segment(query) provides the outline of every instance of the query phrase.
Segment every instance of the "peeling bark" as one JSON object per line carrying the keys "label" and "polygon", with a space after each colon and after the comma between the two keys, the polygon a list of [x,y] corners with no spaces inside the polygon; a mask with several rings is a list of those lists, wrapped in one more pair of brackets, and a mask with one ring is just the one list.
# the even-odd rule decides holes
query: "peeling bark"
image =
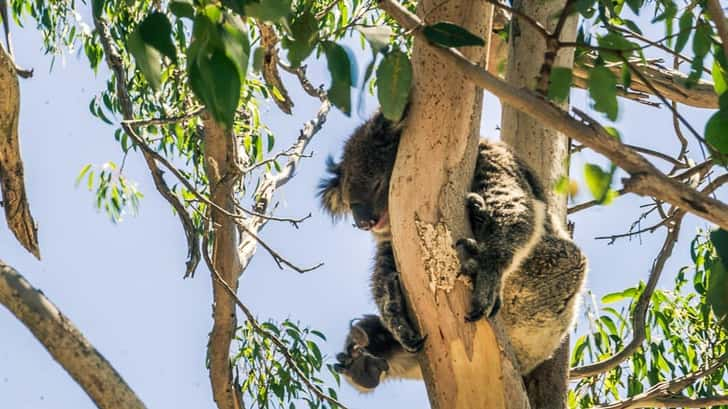
{"label": "peeling bark", "polygon": [[0,190],[2,190],[2,205],[5,210],[5,215],[8,226],[22,246],[40,260],[40,252],[37,235],[37,226],[31,215],[27,195],[25,188],[23,165],[20,152],[18,129],[20,98],[18,78],[14,63],[3,47],[0,45]]}
{"label": "peeling bark", "polygon": [[0,303],[8,308],[12,314],[28,328],[52,356],[81,387],[100,409],[142,409],[146,407],[111,365],[81,333],[66,316],[62,314],[40,290],[36,289],[15,270],[0,259]]}

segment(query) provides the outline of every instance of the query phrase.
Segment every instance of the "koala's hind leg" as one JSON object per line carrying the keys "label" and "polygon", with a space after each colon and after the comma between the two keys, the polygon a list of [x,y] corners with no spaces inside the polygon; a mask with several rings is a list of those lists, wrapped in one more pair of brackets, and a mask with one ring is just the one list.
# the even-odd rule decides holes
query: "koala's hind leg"
{"label": "koala's hind leg", "polygon": [[528,373],[536,366],[551,356],[573,323],[578,306],[579,296],[585,282],[587,267],[587,260],[581,251],[572,241],[547,232],[540,243],[535,247],[531,256],[525,260],[520,268],[504,280],[503,289],[503,306],[501,316],[523,374]]}
{"label": "koala's hind leg", "polygon": [[380,311],[382,323],[402,345],[407,352],[416,352],[421,349],[425,339],[414,329],[408,317],[405,299],[400,283],[399,274],[396,268],[391,242],[381,242],[378,246],[374,270],[371,281],[372,292],[376,303]]}

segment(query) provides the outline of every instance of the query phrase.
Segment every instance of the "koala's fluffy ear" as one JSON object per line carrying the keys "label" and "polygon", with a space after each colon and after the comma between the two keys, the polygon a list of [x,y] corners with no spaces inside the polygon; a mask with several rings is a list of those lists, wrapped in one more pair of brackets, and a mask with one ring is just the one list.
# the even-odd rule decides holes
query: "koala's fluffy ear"
{"label": "koala's fluffy ear", "polygon": [[356,324],[351,327],[350,332],[351,338],[354,344],[360,347],[367,347],[369,344],[369,337],[365,330]]}
{"label": "koala's fluffy ear", "polygon": [[342,217],[346,214],[348,210],[343,202],[341,186],[341,168],[340,164],[335,162],[333,158],[329,156],[326,162],[327,171],[330,176],[321,180],[318,187],[319,189],[318,195],[320,198],[322,207],[335,219]]}

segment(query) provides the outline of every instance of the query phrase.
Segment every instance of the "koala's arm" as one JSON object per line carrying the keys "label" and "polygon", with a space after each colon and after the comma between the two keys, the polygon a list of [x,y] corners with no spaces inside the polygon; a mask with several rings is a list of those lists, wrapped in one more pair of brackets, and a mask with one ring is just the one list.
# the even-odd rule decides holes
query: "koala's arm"
{"label": "koala's arm", "polygon": [[333,367],[353,386],[361,392],[370,392],[383,381],[387,379],[422,379],[421,371],[415,354],[406,351],[393,335],[384,325],[379,317],[375,315],[367,315],[352,324],[346,339],[344,350],[336,356],[337,362]]}
{"label": "koala's arm", "polygon": [[406,304],[399,278],[399,272],[397,271],[391,242],[383,241],[378,243],[374,269],[371,278],[371,287],[375,302],[379,309],[383,325],[391,332],[396,340],[403,345],[405,349],[411,352],[415,352],[421,349],[424,340],[413,327],[408,317]]}
{"label": "koala's arm", "polygon": [[471,191],[467,199],[471,223],[475,238],[461,240],[457,243],[464,249],[466,256],[463,262],[463,273],[470,276],[475,281],[471,303],[471,310],[465,319],[472,321],[479,319],[485,314],[494,315],[500,306],[500,292],[503,278],[517,269],[543,236],[546,208],[541,189],[528,169],[524,167],[504,144],[495,142],[482,141],[479,148],[479,154]]}

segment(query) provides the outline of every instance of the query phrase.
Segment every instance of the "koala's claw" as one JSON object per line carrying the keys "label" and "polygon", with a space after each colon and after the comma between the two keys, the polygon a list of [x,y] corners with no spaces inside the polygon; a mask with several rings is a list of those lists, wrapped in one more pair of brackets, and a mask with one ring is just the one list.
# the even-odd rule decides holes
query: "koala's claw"
{"label": "koala's claw", "polygon": [[478,212],[482,210],[485,206],[484,198],[479,194],[473,192],[467,193],[466,199],[467,205],[470,210]]}
{"label": "koala's claw", "polygon": [[419,337],[421,336],[415,336],[417,337],[407,340],[402,340],[402,346],[407,352],[412,353],[417,353],[422,349],[427,338],[427,336]]}
{"label": "koala's claw", "polygon": [[472,256],[478,254],[480,250],[479,249],[478,243],[475,239],[471,238],[461,238],[456,241],[456,246],[463,249],[468,255]]}
{"label": "koala's claw", "polygon": [[471,310],[465,317],[465,322],[474,322],[480,320],[488,311],[488,318],[493,318],[497,314],[501,307],[501,302],[500,297],[496,296],[492,303],[490,303],[490,307],[487,306],[487,303],[482,302],[482,300],[473,298],[472,303]]}

